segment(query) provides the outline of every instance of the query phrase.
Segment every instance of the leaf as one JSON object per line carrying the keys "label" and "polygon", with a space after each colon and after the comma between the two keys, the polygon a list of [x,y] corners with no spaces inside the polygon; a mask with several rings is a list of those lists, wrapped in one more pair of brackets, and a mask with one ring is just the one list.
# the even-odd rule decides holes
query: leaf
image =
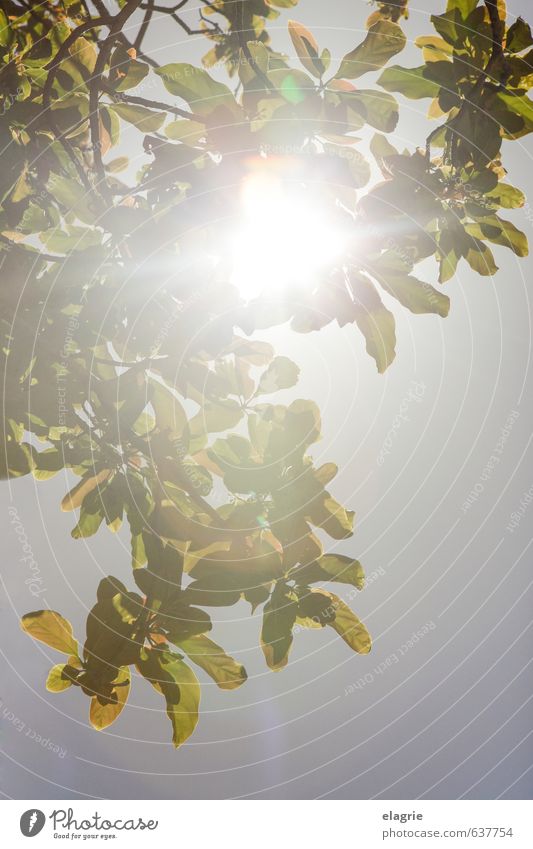
{"label": "leaf", "polygon": [[365,337],[367,353],[374,359],[379,373],[383,373],[394,359],[396,341],[394,316],[383,304],[373,284],[365,276],[352,274],[350,278],[353,290],[354,300],[354,319],[359,329]]}
{"label": "leaf", "polygon": [[110,469],[104,469],[95,475],[91,473],[87,474],[76,486],[65,495],[61,503],[61,510],[64,512],[72,511],[80,507],[86,495],[96,489],[102,483],[108,479],[111,473]]}
{"label": "leaf", "polygon": [[77,180],[54,173],[52,173],[49,178],[47,184],[47,190],[52,195],[55,200],[65,207],[68,212],[73,212],[79,220],[85,223],[92,224],[96,222],[96,216],[95,211],[90,204],[90,196],[82,185]]}
{"label": "leaf", "polygon": [[441,293],[429,284],[419,280],[409,275],[391,275],[379,278],[380,285],[390,294],[414,314],[425,314],[432,313],[444,317],[448,316],[450,305],[449,297]]}
{"label": "leaf", "polygon": [[347,93],[342,96],[343,101],[365,121],[376,129],[385,132],[392,132],[396,127],[399,115],[397,102],[392,95],[375,90],[361,90],[351,93]]}
{"label": "leaf", "polygon": [[284,573],[280,554],[267,542],[263,540],[239,555],[231,551],[225,551],[213,552],[212,556],[200,559],[190,570],[190,575],[196,582],[200,582],[204,589],[213,591],[236,590],[241,592],[275,580],[281,577]]}
{"label": "leaf", "polygon": [[260,377],[256,395],[261,394],[271,394],[281,390],[290,388],[297,383],[300,369],[293,361],[283,356],[279,356],[274,358],[266,370]]}
{"label": "leaf", "polygon": [[140,130],[146,133],[157,132],[163,124],[167,115],[163,112],[157,112],[142,106],[124,103],[115,103],[111,108],[120,118],[136,127]]}
{"label": "leaf", "polygon": [[93,513],[85,509],[82,504],[79,516],[78,522],[71,532],[71,535],[74,539],[85,538],[92,536],[97,532],[104,518],[102,513],[98,511]]}
{"label": "leaf", "polygon": [[72,680],[63,676],[63,671],[67,664],[57,664],[51,668],[46,681],[46,689],[51,692],[60,692],[65,690],[72,686]]}
{"label": "leaf", "polygon": [[109,162],[105,163],[105,168],[107,172],[112,173],[118,173],[124,170],[128,167],[129,163],[129,158],[125,156],[121,156],[116,158]]}
{"label": "leaf", "polygon": [[222,690],[232,690],[242,685],[247,679],[247,674],[245,668],[231,657],[227,655],[221,647],[204,635],[199,635],[180,642],[179,647],[187,654],[190,659],[204,670],[217,684]]}
{"label": "leaf", "polygon": [[4,47],[10,44],[12,34],[11,29],[9,25],[9,21],[5,12],[0,8],[0,46]]}
{"label": "leaf", "polygon": [[195,145],[206,136],[206,129],[205,124],[199,122],[186,119],[182,119],[173,121],[166,125],[164,132],[169,139],[182,142],[189,145]]}
{"label": "leaf", "polygon": [[507,32],[505,45],[507,50],[513,53],[520,52],[533,44],[533,39],[530,26],[520,16],[511,26]]}
{"label": "leaf", "polygon": [[389,92],[397,92],[410,99],[435,98],[439,94],[440,86],[435,82],[426,78],[424,75],[426,65],[409,69],[394,65],[384,71],[376,82]]}
{"label": "leaf", "polygon": [[112,724],[118,717],[122,711],[128,699],[130,688],[130,672],[128,666],[122,666],[114,682],[115,686],[112,692],[112,696],[116,697],[116,701],[103,703],[98,696],[93,696],[91,700],[90,711],[89,716],[91,724],[96,730],[102,730]]}
{"label": "leaf", "polygon": [[301,24],[291,19],[288,23],[289,34],[293,43],[298,58],[307,71],[317,78],[321,78],[324,73],[326,68],[319,54],[319,47],[313,35]]}
{"label": "leaf", "polygon": [[328,623],[341,637],[353,651],[362,654],[366,654],[370,652],[372,645],[370,636],[366,628],[345,602],[335,595],[330,593],[329,595],[335,608],[335,616],[334,620]]}
{"label": "leaf", "polygon": [[445,40],[438,36],[423,36],[415,38],[415,45],[423,50],[423,57],[426,63],[428,62],[441,61],[451,59],[453,55],[453,48]]}
{"label": "leaf", "polygon": [[97,53],[93,44],[83,37],[78,37],[69,49],[70,55],[88,71],[88,75],[90,76],[94,73],[97,57]]}
{"label": "leaf", "polygon": [[176,748],[187,740],[193,732],[198,721],[198,712],[200,700],[200,686],[198,680],[190,667],[181,660],[179,656],[169,651],[156,649],[143,649],[138,664],[139,671],[152,685],[159,692],[165,697],[167,713],[173,728],[173,743]]}
{"label": "leaf", "polygon": [[533,131],[533,101],[524,94],[520,95],[510,92],[499,91],[497,95],[498,99],[505,104],[507,108],[512,114],[517,115],[522,119],[522,127],[519,129],[510,126],[508,121],[505,117],[501,118],[498,112],[497,117],[501,122],[507,135],[512,138],[519,138],[528,133]]}
{"label": "leaf", "polygon": [[198,608],[185,606],[179,597],[177,603],[162,606],[158,619],[162,625],[168,632],[168,640],[174,644],[178,644],[182,641],[191,637],[204,634],[212,629],[212,624],[209,616],[205,611]]}
{"label": "leaf", "polygon": [[319,581],[331,581],[353,585],[360,590],[364,588],[365,578],[363,569],[359,561],[343,555],[326,554],[304,567],[298,567],[289,574],[299,583],[313,583]]}
{"label": "leaf", "polygon": [[364,41],[344,57],[336,76],[338,78],[354,79],[369,71],[375,71],[382,67],[390,58],[403,50],[406,43],[406,38],[401,28],[396,23],[386,20],[380,20],[371,26]]}
{"label": "leaf", "polygon": [[210,433],[224,431],[237,425],[244,415],[242,408],[238,402],[230,399],[217,401],[205,401],[199,413],[190,421],[191,431],[195,435],[201,430],[205,430]]}
{"label": "leaf", "polygon": [[50,610],[43,610],[25,614],[21,620],[21,628],[32,637],[59,651],[69,655],[78,655],[78,644],[74,638],[71,624],[58,613]]}
{"label": "leaf", "polygon": [[[315,83],[308,75],[301,71],[284,68],[278,68],[269,72],[268,77],[274,85],[283,99],[291,105],[297,105],[302,103],[311,95],[315,96]],[[284,101],[280,101],[281,105]]]}
{"label": "leaf", "polygon": [[238,72],[240,80],[245,87],[252,87],[251,84],[256,84],[259,76],[259,82],[262,74],[267,74],[269,67],[269,52],[264,44],[258,41],[247,41],[247,53],[241,48],[239,52],[239,65]]}
{"label": "leaf", "polygon": [[301,594],[299,599],[298,614],[298,621],[305,627],[323,627],[331,622],[335,618],[336,610],[329,593],[316,589],[312,589]]}
{"label": "leaf", "polygon": [[187,63],[171,63],[155,69],[155,73],[160,76],[167,90],[173,95],[184,99],[190,106],[193,111],[202,115],[208,115],[214,111],[217,106],[223,105],[235,110],[236,102],[229,88],[225,85],[215,80],[204,70]]}
{"label": "leaf", "polygon": [[279,584],[274,591],[269,602],[265,603],[261,636],[261,646],[268,666],[274,671],[279,671],[287,665],[289,652],[293,641],[292,631],[298,612],[298,605],[296,596]]}
{"label": "leaf", "polygon": [[464,21],[470,15],[477,6],[479,0],[448,0],[446,11],[450,12],[457,8],[461,15]]}
{"label": "leaf", "polygon": [[311,505],[306,517],[317,527],[319,527],[331,536],[332,538],[340,540],[352,536],[353,532],[354,512],[348,511],[325,490],[323,495]]}
{"label": "leaf", "polygon": [[478,240],[474,247],[470,248],[465,254],[465,258],[472,269],[482,276],[493,276],[498,270],[491,249]]}
{"label": "leaf", "polygon": [[[477,242],[478,249],[482,251],[490,249],[483,245],[479,240],[483,239],[491,242],[511,249],[517,256],[524,257],[528,255],[528,243],[527,236],[521,231],[511,222],[501,218],[497,214],[479,219],[476,223],[466,225],[466,230]],[[488,264],[492,266],[493,260],[491,264],[489,257]]]}
{"label": "leaf", "polygon": [[521,190],[506,183],[500,183],[493,189],[486,193],[485,197],[492,203],[504,208],[519,208],[525,205],[525,198],[524,194]]}
{"label": "leaf", "polygon": [[168,431],[172,439],[182,439],[186,444],[188,441],[188,422],[186,414],[183,407],[174,393],[166,386],[155,380],[150,381],[151,395],[151,404],[154,410],[156,423],[157,427],[163,432]]}
{"label": "leaf", "polygon": [[131,55],[130,51],[125,48],[122,44],[119,44],[113,52],[110,60],[111,74],[115,90],[120,92],[129,90],[134,88],[142,82],[149,73],[149,68],[148,64],[139,61]]}

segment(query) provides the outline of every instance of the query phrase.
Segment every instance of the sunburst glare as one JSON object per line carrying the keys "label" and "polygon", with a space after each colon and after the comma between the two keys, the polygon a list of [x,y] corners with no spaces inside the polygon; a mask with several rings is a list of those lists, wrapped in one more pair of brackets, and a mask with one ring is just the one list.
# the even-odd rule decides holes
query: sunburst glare
{"label": "sunburst glare", "polygon": [[284,179],[272,169],[259,167],[247,176],[242,184],[240,201],[241,215],[231,240],[232,268],[232,282],[247,300],[265,292],[279,294],[286,290],[312,286],[317,274],[340,260],[347,243],[346,233],[338,225],[338,215],[332,214],[331,204],[321,203],[315,192],[303,190],[299,182]]}

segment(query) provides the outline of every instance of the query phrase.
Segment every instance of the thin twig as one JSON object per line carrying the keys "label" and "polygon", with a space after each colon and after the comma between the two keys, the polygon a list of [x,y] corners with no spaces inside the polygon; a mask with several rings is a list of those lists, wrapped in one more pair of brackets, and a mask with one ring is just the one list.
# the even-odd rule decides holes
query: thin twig
{"label": "thin twig", "polygon": [[106,173],[103,163],[100,136],[99,100],[102,77],[117,36],[121,31],[127,21],[140,5],[141,0],[129,0],[112,20],[109,25],[109,32],[100,49],[96,62],[92,78],[89,87],[89,118],[95,168],[99,180],[100,192],[104,197],[107,193]]}
{"label": "thin twig", "polygon": [[114,92],[108,87],[103,88],[110,97],[117,102],[124,102],[142,106],[153,109],[157,109],[188,119],[202,122],[202,117],[193,113],[167,103],[153,100],[120,92]]}
{"label": "thin twig", "polygon": [[[146,12],[141,26],[133,44],[135,50],[138,51],[141,49],[143,41],[148,30],[152,17],[154,9],[153,0],[146,4]],[[141,8],[145,8],[145,6],[141,6]]]}

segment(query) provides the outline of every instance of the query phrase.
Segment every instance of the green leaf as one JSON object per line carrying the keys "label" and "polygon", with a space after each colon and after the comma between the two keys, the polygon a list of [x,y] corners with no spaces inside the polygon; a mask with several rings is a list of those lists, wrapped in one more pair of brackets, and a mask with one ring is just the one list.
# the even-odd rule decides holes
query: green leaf
{"label": "green leaf", "polygon": [[366,628],[344,601],[334,594],[329,594],[335,608],[335,619],[328,624],[336,631],[352,650],[363,655],[369,653],[371,649],[371,638]]}
{"label": "green leaf", "polygon": [[161,128],[166,118],[165,112],[157,112],[142,106],[124,103],[115,103],[111,108],[120,118],[136,127],[143,132],[147,133],[156,132]]}
{"label": "green leaf", "polygon": [[373,284],[365,276],[352,274],[350,278],[353,290],[354,302],[354,320],[365,338],[367,352],[375,361],[379,373],[383,373],[393,360],[395,356],[395,347],[396,341],[394,316],[383,304]]}
{"label": "green leaf", "polygon": [[472,269],[482,276],[492,276],[497,272],[498,268],[496,264],[491,250],[481,242],[473,240],[475,245],[466,252],[465,258]]}
{"label": "green leaf", "polygon": [[489,218],[482,219],[478,222],[481,234],[481,238],[487,239],[493,243],[510,248],[518,257],[524,257],[528,255],[528,243],[527,236],[511,222],[494,215]]}
{"label": "green leaf", "polygon": [[155,73],[160,76],[167,90],[173,95],[184,99],[190,106],[193,111],[202,115],[208,115],[221,105],[235,109],[236,103],[232,93],[227,86],[215,80],[204,70],[187,63],[171,63],[156,69]]}
{"label": "green leaf", "polygon": [[371,26],[364,41],[344,57],[336,76],[338,78],[354,79],[369,71],[374,71],[383,67],[390,58],[403,50],[406,43],[406,38],[401,28],[396,23],[386,20],[380,20]]}
{"label": "green leaf", "polygon": [[82,506],[80,511],[78,523],[71,532],[71,535],[74,539],[85,538],[92,536],[97,532],[104,518],[102,513],[98,511],[93,513],[88,511]]}
{"label": "green leaf", "polygon": [[256,394],[271,394],[281,390],[290,388],[297,383],[300,369],[293,361],[283,356],[279,356],[274,358],[268,367],[263,373],[260,378]]}
{"label": "green leaf", "polygon": [[0,8],[0,46],[5,47],[10,43],[12,35],[11,30],[7,16],[5,12]]}
{"label": "green leaf", "polygon": [[46,681],[46,689],[51,692],[60,692],[65,690],[72,686],[72,679],[63,676],[63,671],[68,664],[57,664],[51,668]]}
{"label": "green leaf", "polygon": [[447,43],[457,48],[461,46],[467,33],[462,23],[462,13],[457,7],[457,3],[454,8],[452,8],[442,15],[431,15],[431,22],[437,31]]}
{"label": "green leaf", "polygon": [[41,241],[49,250],[62,254],[66,254],[72,252],[81,252],[87,249],[100,246],[102,241],[102,235],[100,231],[93,227],[88,227],[84,228],[71,226],[68,233],[57,227],[41,232],[40,237]]}
{"label": "green leaf", "polygon": [[152,685],[159,692],[165,697],[167,713],[173,728],[173,744],[177,748],[190,737],[194,730],[198,721],[198,712],[200,700],[200,686],[198,680],[190,667],[181,660],[180,656],[169,651],[157,649],[143,649],[138,664],[139,671]]}
{"label": "green leaf", "polygon": [[424,314],[433,313],[445,318],[449,314],[450,302],[449,297],[441,293],[429,284],[419,280],[409,275],[391,275],[379,277],[380,286],[414,314]]}
{"label": "green leaf", "polygon": [[513,53],[520,52],[533,44],[533,39],[530,26],[520,16],[512,25],[507,32],[505,45],[507,50]]}
{"label": "green leaf", "polygon": [[290,577],[302,584],[308,584],[320,581],[331,581],[353,585],[360,590],[364,588],[365,578],[363,569],[359,561],[343,555],[326,554],[315,561],[303,567],[298,567],[290,573]]}
{"label": "green leaf", "polygon": [[471,14],[478,4],[478,0],[448,0],[446,11],[451,12],[456,9],[460,12],[461,16],[465,21],[470,14]]}
{"label": "green leaf", "polygon": [[343,506],[326,491],[324,491],[323,495],[314,502],[310,507],[306,516],[313,525],[320,528],[333,538],[338,540],[350,537],[353,533],[354,512],[346,510]]}
{"label": "green leaf", "polygon": [[102,730],[112,724],[118,717],[122,711],[128,699],[130,688],[130,674],[128,666],[120,667],[119,672],[114,682],[115,686],[111,694],[113,701],[97,696],[92,696],[89,716],[91,724],[96,730]]}
{"label": "green leaf", "polygon": [[92,224],[96,222],[96,214],[91,204],[91,197],[77,180],[54,173],[48,178],[47,189],[54,199],[62,205],[69,212],[73,212],[79,220],[85,223]]}
{"label": "green leaf", "polygon": [[36,204],[30,201],[30,202],[25,210],[19,225],[20,231],[27,233],[35,233],[48,229],[50,222],[45,210]]}
{"label": "green leaf", "polygon": [[503,208],[519,208],[525,205],[525,195],[521,190],[506,183],[499,183],[495,188],[488,192],[485,196],[491,202]]}
{"label": "green leaf", "polygon": [[299,594],[298,617],[299,623],[306,627],[324,627],[332,621],[335,617],[336,610],[329,593],[316,589],[312,589]]}
{"label": "green leaf", "polygon": [[114,50],[110,60],[110,64],[114,86],[115,90],[120,92],[132,89],[139,85],[145,78],[148,74],[150,70],[148,64],[141,62],[136,59],[132,58],[124,46],[120,43]]}
{"label": "green leaf", "polygon": [[190,422],[191,431],[194,436],[204,430],[210,433],[224,431],[236,426],[242,418],[244,414],[240,404],[236,401],[230,399],[217,401],[205,401],[200,411]]}
{"label": "green leaf", "polygon": [[[278,68],[269,72],[268,76],[284,100],[292,105],[297,105],[304,102],[311,95],[315,96],[315,83],[308,75],[301,71],[284,68]],[[280,101],[281,105],[284,101]]]}
{"label": "green leaf", "polygon": [[440,87],[437,83],[426,78],[424,74],[426,65],[410,69],[395,65],[384,71],[376,82],[389,92],[397,92],[410,99],[419,99],[428,97],[433,98],[439,94]]}
{"label": "green leaf", "polygon": [[289,652],[293,641],[292,630],[298,614],[298,604],[296,596],[282,585],[278,585],[274,591],[269,602],[265,603],[261,636],[261,645],[268,666],[275,671],[279,671],[287,665]]}
{"label": "green leaf", "polygon": [[88,73],[88,77],[94,73],[97,57],[97,52],[93,44],[83,37],[78,37],[72,45],[69,52],[72,58],[82,65]]}
{"label": "green leaf", "polygon": [[167,124],[164,131],[166,136],[170,139],[176,141],[180,141],[186,144],[194,146],[203,138],[206,136],[206,129],[205,124],[187,119],[180,119]]}
{"label": "green leaf", "polygon": [[252,63],[241,47],[239,56],[240,60],[238,71],[240,80],[245,87],[257,84],[258,73],[267,74],[269,67],[269,53],[266,47],[262,42],[256,41],[248,41],[247,46],[249,54],[252,58]]}
{"label": "green leaf", "polygon": [[22,617],[21,626],[24,631],[34,638],[57,650],[69,655],[78,655],[78,644],[74,638],[71,624],[58,613],[50,610],[42,610],[26,614]]}
{"label": "green leaf", "polygon": [[[505,104],[507,108],[512,114],[517,115],[522,119],[522,126],[520,129],[511,127],[508,120],[503,116],[501,120],[502,125],[507,134],[512,138],[518,138],[528,133],[533,131],[533,101],[524,94],[522,95],[500,91],[497,95],[498,99]],[[496,113],[499,120],[500,114]]]}
{"label": "green leaf", "polygon": [[354,92],[348,92],[341,95],[341,99],[365,121],[376,129],[386,133],[394,131],[397,124],[399,115],[397,102],[392,95],[375,89],[371,90],[358,90]]}
{"label": "green leaf", "polygon": [[185,652],[191,660],[203,669],[216,683],[222,690],[232,690],[242,685],[247,680],[247,674],[245,668],[231,657],[227,655],[221,647],[204,635],[192,637],[179,643],[179,648]]}

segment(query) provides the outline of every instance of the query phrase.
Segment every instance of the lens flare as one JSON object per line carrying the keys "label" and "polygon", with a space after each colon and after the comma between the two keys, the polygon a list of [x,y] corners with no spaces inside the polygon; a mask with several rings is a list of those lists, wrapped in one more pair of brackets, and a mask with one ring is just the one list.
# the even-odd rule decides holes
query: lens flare
{"label": "lens flare", "polygon": [[327,205],[321,203],[314,192],[302,190],[301,186],[282,179],[271,171],[258,171],[246,176],[241,189],[241,216],[231,240],[232,282],[247,300],[264,293],[280,295],[284,290],[312,287],[319,272],[334,264],[341,258],[346,242],[345,235],[336,223],[336,217],[326,213]]}

